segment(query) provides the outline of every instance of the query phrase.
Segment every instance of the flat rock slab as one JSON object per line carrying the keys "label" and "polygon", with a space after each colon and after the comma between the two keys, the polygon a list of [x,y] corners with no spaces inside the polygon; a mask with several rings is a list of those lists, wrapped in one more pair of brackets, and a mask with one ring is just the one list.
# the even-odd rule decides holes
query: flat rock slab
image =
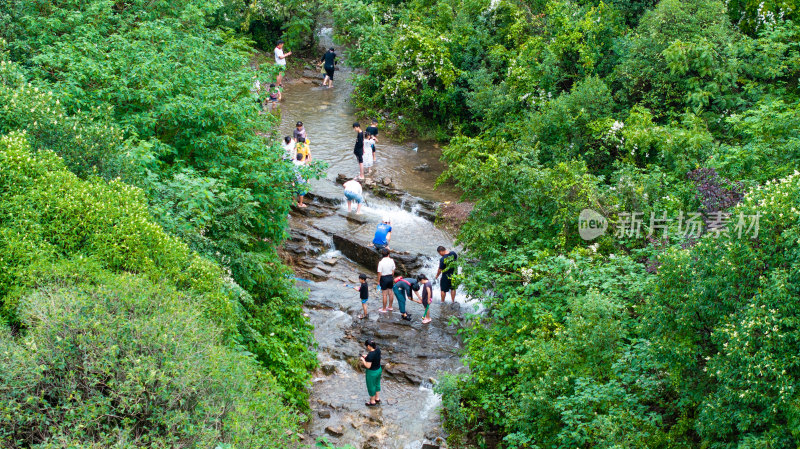
{"label": "flat rock slab", "polygon": [[[376,267],[382,257],[374,248],[365,243],[360,242],[350,237],[334,234],[332,239],[337,250],[341,251],[345,256],[358,263],[366,267]],[[424,265],[424,261],[421,255],[413,255],[406,253],[392,252],[391,256],[397,267],[397,273],[408,276],[415,275]]]}

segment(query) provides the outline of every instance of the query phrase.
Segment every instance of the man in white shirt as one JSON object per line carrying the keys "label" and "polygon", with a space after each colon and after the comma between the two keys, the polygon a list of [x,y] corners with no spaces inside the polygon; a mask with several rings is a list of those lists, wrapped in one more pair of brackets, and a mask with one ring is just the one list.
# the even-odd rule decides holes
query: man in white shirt
{"label": "man in white shirt", "polygon": [[345,195],[349,214],[351,211],[351,205],[354,200],[357,204],[356,214],[360,214],[360,211],[362,204],[364,201],[362,194],[362,186],[357,180],[353,179],[348,181],[343,184],[344,190],[344,195]]}
{"label": "man in white shirt", "polygon": [[[382,292],[383,306],[378,312],[385,313],[388,311],[392,311],[392,305],[394,298],[392,291],[395,270],[396,268],[395,262],[389,256],[389,251],[387,247],[380,250],[383,257],[380,261],[377,268],[378,278],[378,284]],[[387,298],[388,300],[388,308],[387,310]]]}
{"label": "man in white shirt", "polygon": [[279,72],[277,76],[277,83],[279,87],[282,87],[282,78],[285,73],[286,65],[286,57],[290,56],[293,52],[284,53],[283,50],[284,43],[281,39],[277,44],[274,50],[275,64],[279,66]]}

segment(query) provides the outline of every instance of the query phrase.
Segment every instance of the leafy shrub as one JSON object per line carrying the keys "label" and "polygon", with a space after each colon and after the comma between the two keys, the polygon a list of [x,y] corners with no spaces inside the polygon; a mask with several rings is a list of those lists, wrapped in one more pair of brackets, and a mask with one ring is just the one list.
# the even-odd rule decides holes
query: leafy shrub
{"label": "leafy shrub", "polygon": [[285,431],[296,427],[298,417],[285,408],[273,392],[279,388],[271,377],[263,374],[253,358],[222,344],[222,331],[191,306],[203,300],[177,292],[172,285],[154,283],[134,274],[112,275],[90,259],[77,259],[56,266],[39,280],[39,287],[20,301],[20,315],[28,332],[18,341],[4,328],[0,334],[0,411],[0,441],[4,447],[126,446],[133,447],[172,446],[212,447],[227,441],[235,447],[286,447],[294,438]]}

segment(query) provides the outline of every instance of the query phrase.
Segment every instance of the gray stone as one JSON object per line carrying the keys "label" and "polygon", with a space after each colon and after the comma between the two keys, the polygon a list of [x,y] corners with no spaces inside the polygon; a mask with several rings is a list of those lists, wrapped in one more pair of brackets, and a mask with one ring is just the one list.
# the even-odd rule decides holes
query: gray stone
{"label": "gray stone", "polygon": [[331,413],[330,410],[326,410],[325,409],[321,410],[318,410],[317,413],[320,418],[324,419],[328,419],[331,417]]}
{"label": "gray stone", "polygon": [[325,432],[332,436],[339,437],[340,437],[344,434],[344,430],[343,426],[339,425],[340,426],[329,426],[325,428]]}
{"label": "gray stone", "polygon": [[361,449],[380,449],[380,441],[376,436],[372,435],[362,444]]}
{"label": "gray stone", "polygon": [[335,364],[330,363],[326,363],[321,366],[321,369],[324,374],[329,376],[333,374],[337,371],[337,368]]}
{"label": "gray stone", "polygon": [[[372,247],[365,243],[360,242],[351,237],[347,237],[334,234],[333,239],[335,247],[350,259],[366,267],[376,267],[382,256]],[[403,252],[392,252],[391,256],[394,260],[397,267],[397,273],[407,276],[415,275],[424,265],[422,257]]]}
{"label": "gray stone", "polygon": [[309,275],[317,281],[326,280],[329,278],[328,274],[317,267],[315,267],[309,271]]}
{"label": "gray stone", "polygon": [[324,78],[324,74],[318,71],[307,69],[303,71],[303,77],[313,79],[320,79]]}
{"label": "gray stone", "polygon": [[413,168],[413,170],[418,171],[429,172],[430,170],[430,166],[426,163],[424,163]]}

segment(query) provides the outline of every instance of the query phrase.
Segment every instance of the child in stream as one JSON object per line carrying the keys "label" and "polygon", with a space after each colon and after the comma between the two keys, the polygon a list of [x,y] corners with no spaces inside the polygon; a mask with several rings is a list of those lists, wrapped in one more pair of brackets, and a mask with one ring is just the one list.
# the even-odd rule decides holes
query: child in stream
{"label": "child in stream", "polygon": [[368,317],[367,302],[368,302],[369,294],[367,279],[366,275],[362,273],[359,276],[360,286],[352,286],[348,284],[342,284],[346,287],[351,288],[359,292],[362,308],[363,314],[358,317],[360,319],[364,319]]}
{"label": "child in stream", "polygon": [[421,303],[424,308],[424,313],[422,321],[423,324],[431,323],[430,312],[429,308],[432,301],[432,296],[433,296],[431,283],[429,282],[427,277],[423,274],[419,274],[417,277],[420,287],[422,291],[421,296]]}
{"label": "child in stream", "polygon": [[370,175],[374,161],[375,150],[374,149],[375,141],[374,136],[368,133],[365,133],[364,147],[363,158],[363,165],[366,175]]}

